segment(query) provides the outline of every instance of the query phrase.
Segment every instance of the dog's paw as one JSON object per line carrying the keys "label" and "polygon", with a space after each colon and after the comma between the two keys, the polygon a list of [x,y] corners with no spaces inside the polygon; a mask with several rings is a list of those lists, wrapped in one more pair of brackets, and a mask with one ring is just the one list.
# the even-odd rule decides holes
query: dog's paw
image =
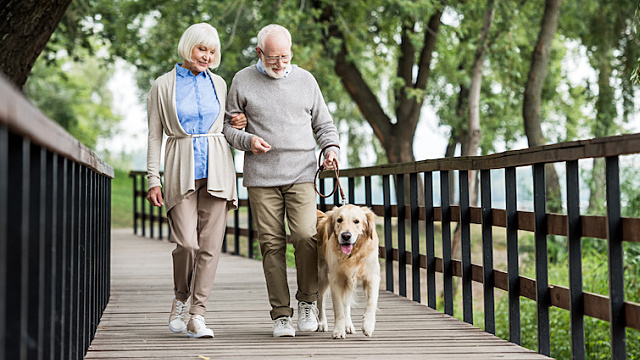
{"label": "dog's paw", "polygon": [[347,323],[345,329],[345,331],[347,334],[351,334],[355,333],[355,328],[353,324],[351,323]]}
{"label": "dog's paw", "polygon": [[333,339],[344,339],[346,338],[346,334],[344,329],[340,330],[336,329],[334,329],[332,336]]}
{"label": "dog's paw", "polygon": [[318,327],[317,331],[320,332],[324,332],[328,330],[328,325],[326,321],[321,321],[318,323]]}
{"label": "dog's paw", "polygon": [[375,320],[365,319],[364,320],[362,328],[362,331],[365,336],[372,336],[373,333],[375,328]]}

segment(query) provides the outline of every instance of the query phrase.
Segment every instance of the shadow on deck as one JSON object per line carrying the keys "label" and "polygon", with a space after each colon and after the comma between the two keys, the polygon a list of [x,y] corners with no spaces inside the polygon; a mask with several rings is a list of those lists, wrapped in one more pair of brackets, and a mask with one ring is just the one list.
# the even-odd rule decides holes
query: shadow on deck
{"label": "shadow on deck", "polygon": [[[273,338],[266,288],[260,261],[223,254],[208,305],[207,321],[215,333],[215,339],[190,339],[183,334],[172,334],[166,326],[172,295],[172,277],[171,254],[174,244],[133,235],[130,229],[112,230],[112,268],[111,297],[97,330],[96,335],[86,355],[87,359],[121,359],[126,358],[165,359],[296,359],[311,358],[334,359],[475,359],[546,359],[546,357],[498,338],[468,324],[381,289],[376,331],[370,339],[359,333],[351,335],[345,340],[333,340],[330,333],[297,333],[296,338]],[[353,317],[356,328],[360,327],[363,307],[353,309]],[[295,271],[289,271],[291,290],[295,294]],[[329,310],[329,325],[332,329],[333,313]]]}

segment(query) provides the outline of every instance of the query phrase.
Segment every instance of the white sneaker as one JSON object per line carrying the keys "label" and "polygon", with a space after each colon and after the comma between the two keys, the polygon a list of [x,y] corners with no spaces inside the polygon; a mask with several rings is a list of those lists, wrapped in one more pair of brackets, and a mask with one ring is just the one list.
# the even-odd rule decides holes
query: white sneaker
{"label": "white sneaker", "polygon": [[295,337],[295,330],[291,324],[291,317],[281,317],[274,320],[273,337]]}
{"label": "white sneaker", "polygon": [[318,327],[318,311],[317,307],[315,303],[311,303],[300,301],[298,304],[298,315],[297,326],[299,331],[305,331],[310,332],[317,331]]}
{"label": "white sneaker", "polygon": [[189,317],[188,310],[190,305],[190,301],[188,298],[186,302],[182,302],[174,298],[172,303],[172,307],[169,319],[169,328],[172,332],[179,333],[183,332],[186,330]]}
{"label": "white sneaker", "polygon": [[203,316],[199,315],[192,315],[187,326],[187,335],[192,338],[213,338],[214,334],[212,330],[206,326]]}

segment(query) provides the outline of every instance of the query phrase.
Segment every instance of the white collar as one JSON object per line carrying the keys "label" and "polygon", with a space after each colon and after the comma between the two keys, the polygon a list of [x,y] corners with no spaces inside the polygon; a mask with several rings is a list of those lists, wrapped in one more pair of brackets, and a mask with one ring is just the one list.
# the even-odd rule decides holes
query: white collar
{"label": "white collar", "polygon": [[[263,65],[261,59],[258,59],[257,64],[256,62],[256,67],[258,71],[266,75],[268,75],[265,70]],[[292,66],[291,64],[287,64],[283,78],[285,78],[290,74],[292,70]]]}

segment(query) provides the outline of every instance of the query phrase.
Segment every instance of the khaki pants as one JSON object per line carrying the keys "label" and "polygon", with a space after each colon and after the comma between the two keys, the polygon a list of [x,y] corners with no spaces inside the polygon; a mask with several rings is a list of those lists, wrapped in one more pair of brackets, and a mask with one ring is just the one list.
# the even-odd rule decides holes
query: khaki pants
{"label": "khaki pants", "polygon": [[290,306],[290,294],[287,281],[286,262],[285,256],[286,248],[285,215],[287,220],[293,244],[297,274],[297,287],[296,300],[301,301],[312,302],[317,300],[318,285],[316,225],[317,221],[316,208],[316,195],[313,183],[305,183],[278,187],[262,188],[254,187],[248,189],[249,198],[254,221],[257,227],[261,252],[263,257],[263,266],[271,308],[271,319],[283,316],[292,316],[293,310]]}
{"label": "khaki pants", "polygon": [[196,180],[195,191],[191,192],[181,201],[170,210],[168,214],[172,242],[176,243],[176,247],[173,251],[174,289],[176,299],[184,302],[192,295],[192,300],[189,313],[204,316],[206,312],[206,303],[213,285],[226,227],[227,207],[226,200],[211,196],[207,191],[207,178]]}

